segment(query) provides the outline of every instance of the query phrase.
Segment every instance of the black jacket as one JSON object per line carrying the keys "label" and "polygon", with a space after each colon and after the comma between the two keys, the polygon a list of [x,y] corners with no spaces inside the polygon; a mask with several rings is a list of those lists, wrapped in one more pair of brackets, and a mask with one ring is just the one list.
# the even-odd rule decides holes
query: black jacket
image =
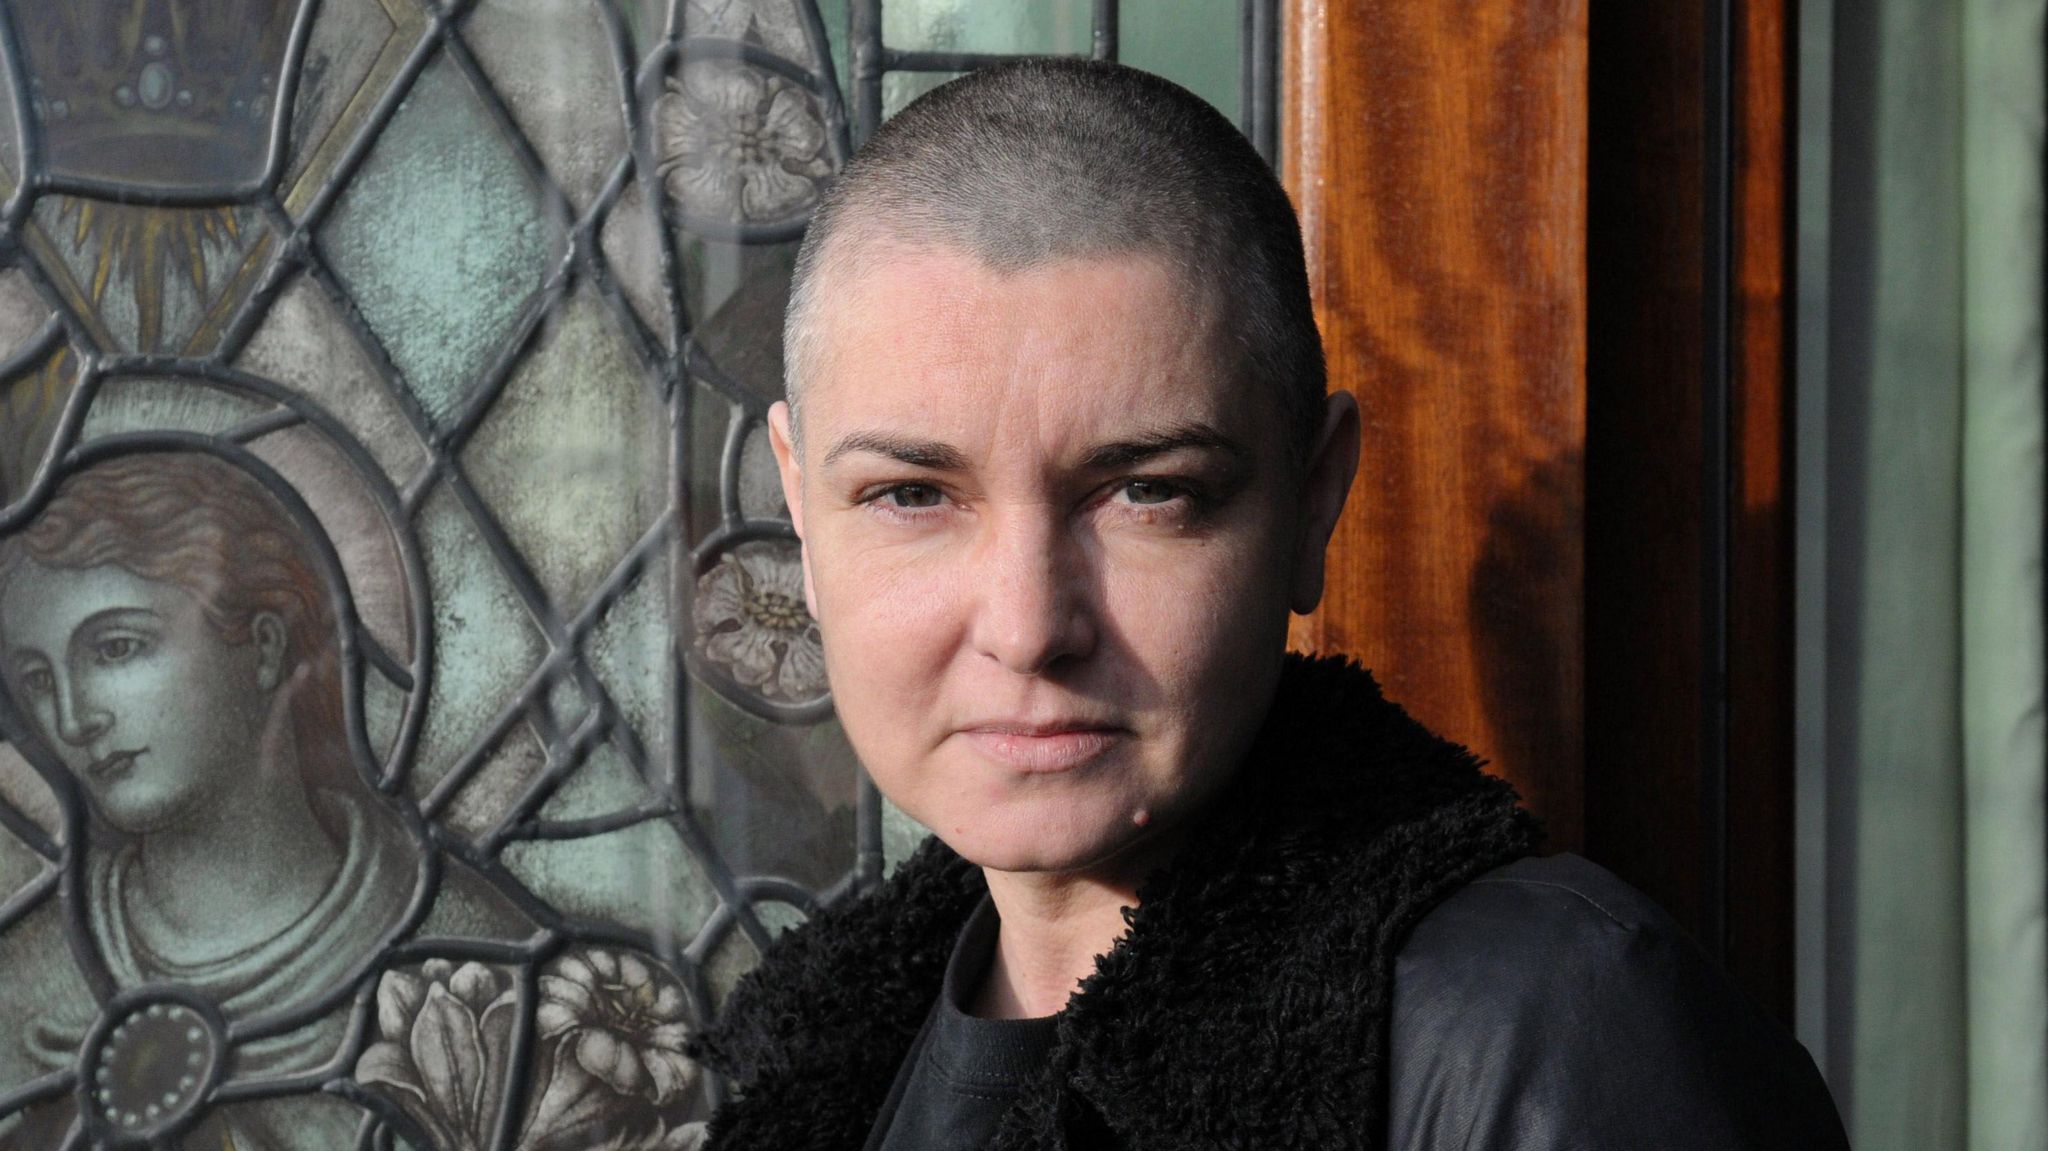
{"label": "black jacket", "polygon": [[[1538,832],[1507,786],[1384,699],[1367,673],[1339,661],[1289,659],[1273,709],[1244,767],[1172,865],[1145,884],[1128,930],[1062,1011],[1051,1065],[1004,1122],[997,1148],[1844,1148],[1834,1108],[1803,1050],[1723,980],[1675,926],[1645,899],[1583,859],[1524,860]],[[931,1003],[961,925],[986,890],[979,871],[933,839],[872,895],[831,908],[784,939],[738,989],[725,1015],[695,1050],[740,1089],[711,1125],[711,1151],[861,1148]]]}

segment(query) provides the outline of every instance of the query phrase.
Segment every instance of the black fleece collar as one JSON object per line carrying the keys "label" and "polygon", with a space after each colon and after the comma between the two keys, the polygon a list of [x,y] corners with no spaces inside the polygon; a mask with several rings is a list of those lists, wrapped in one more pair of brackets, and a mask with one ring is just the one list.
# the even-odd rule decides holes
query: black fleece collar
{"label": "black fleece collar", "polygon": [[[1539,833],[1505,781],[1483,774],[1471,753],[1430,733],[1384,697],[1368,673],[1342,660],[1288,657],[1272,710],[1244,766],[1172,864],[1145,884],[1127,932],[1067,1004],[1049,1069],[1006,1120],[995,1148],[1375,1148],[1383,1143],[1393,960],[1408,929],[1435,903],[1476,875],[1530,851]],[[861,1148],[900,1063],[932,1003],[958,931],[986,889],[979,870],[932,839],[873,894],[835,906],[786,937],[738,989],[722,1021],[695,1045],[698,1056],[729,1075],[741,1094],[712,1123],[713,1151]]]}

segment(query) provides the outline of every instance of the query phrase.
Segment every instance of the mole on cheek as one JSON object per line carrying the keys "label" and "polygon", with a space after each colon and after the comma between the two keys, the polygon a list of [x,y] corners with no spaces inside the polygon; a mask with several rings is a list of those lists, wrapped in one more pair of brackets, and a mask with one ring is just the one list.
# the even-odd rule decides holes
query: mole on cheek
{"label": "mole on cheek", "polygon": [[1144,827],[1150,822],[1150,814],[1145,808],[1138,808],[1132,813],[1131,820],[1135,827]]}

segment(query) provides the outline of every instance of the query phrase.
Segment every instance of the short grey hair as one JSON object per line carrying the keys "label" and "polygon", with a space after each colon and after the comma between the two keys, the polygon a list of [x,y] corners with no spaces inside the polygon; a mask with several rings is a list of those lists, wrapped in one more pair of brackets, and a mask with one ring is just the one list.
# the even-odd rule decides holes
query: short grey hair
{"label": "short grey hair", "polygon": [[879,128],[820,201],[796,261],[785,324],[785,390],[795,413],[805,374],[816,361],[814,322],[827,266],[856,262],[862,240],[874,237],[960,249],[997,271],[1024,271],[1063,259],[1142,254],[1163,258],[1182,273],[1192,295],[1217,312],[1240,379],[1273,390],[1300,462],[1319,428],[1328,377],[1311,304],[1298,222],[1291,203],[1267,164],[1235,126],[1201,98],[1163,78],[1119,65],[1083,59],[1032,59],[991,66],[936,88]]}

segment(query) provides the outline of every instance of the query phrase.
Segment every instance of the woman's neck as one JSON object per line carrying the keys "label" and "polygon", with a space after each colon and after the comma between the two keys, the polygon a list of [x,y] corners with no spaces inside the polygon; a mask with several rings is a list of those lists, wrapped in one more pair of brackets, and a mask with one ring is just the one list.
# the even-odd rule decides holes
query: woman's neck
{"label": "woman's neck", "polygon": [[1000,920],[996,949],[970,1009],[975,1016],[1004,1019],[1037,1018],[1061,1011],[1079,981],[1093,971],[1097,957],[1113,947],[1124,931],[1123,909],[1136,904],[1136,883],[1074,875],[984,871]]}
{"label": "woman's neck", "polygon": [[310,910],[323,894],[341,865],[341,853],[316,820],[305,792],[295,778],[228,798],[218,796],[175,826],[140,837],[133,858],[126,911],[144,944],[166,959],[188,964],[234,954],[278,935]]}

